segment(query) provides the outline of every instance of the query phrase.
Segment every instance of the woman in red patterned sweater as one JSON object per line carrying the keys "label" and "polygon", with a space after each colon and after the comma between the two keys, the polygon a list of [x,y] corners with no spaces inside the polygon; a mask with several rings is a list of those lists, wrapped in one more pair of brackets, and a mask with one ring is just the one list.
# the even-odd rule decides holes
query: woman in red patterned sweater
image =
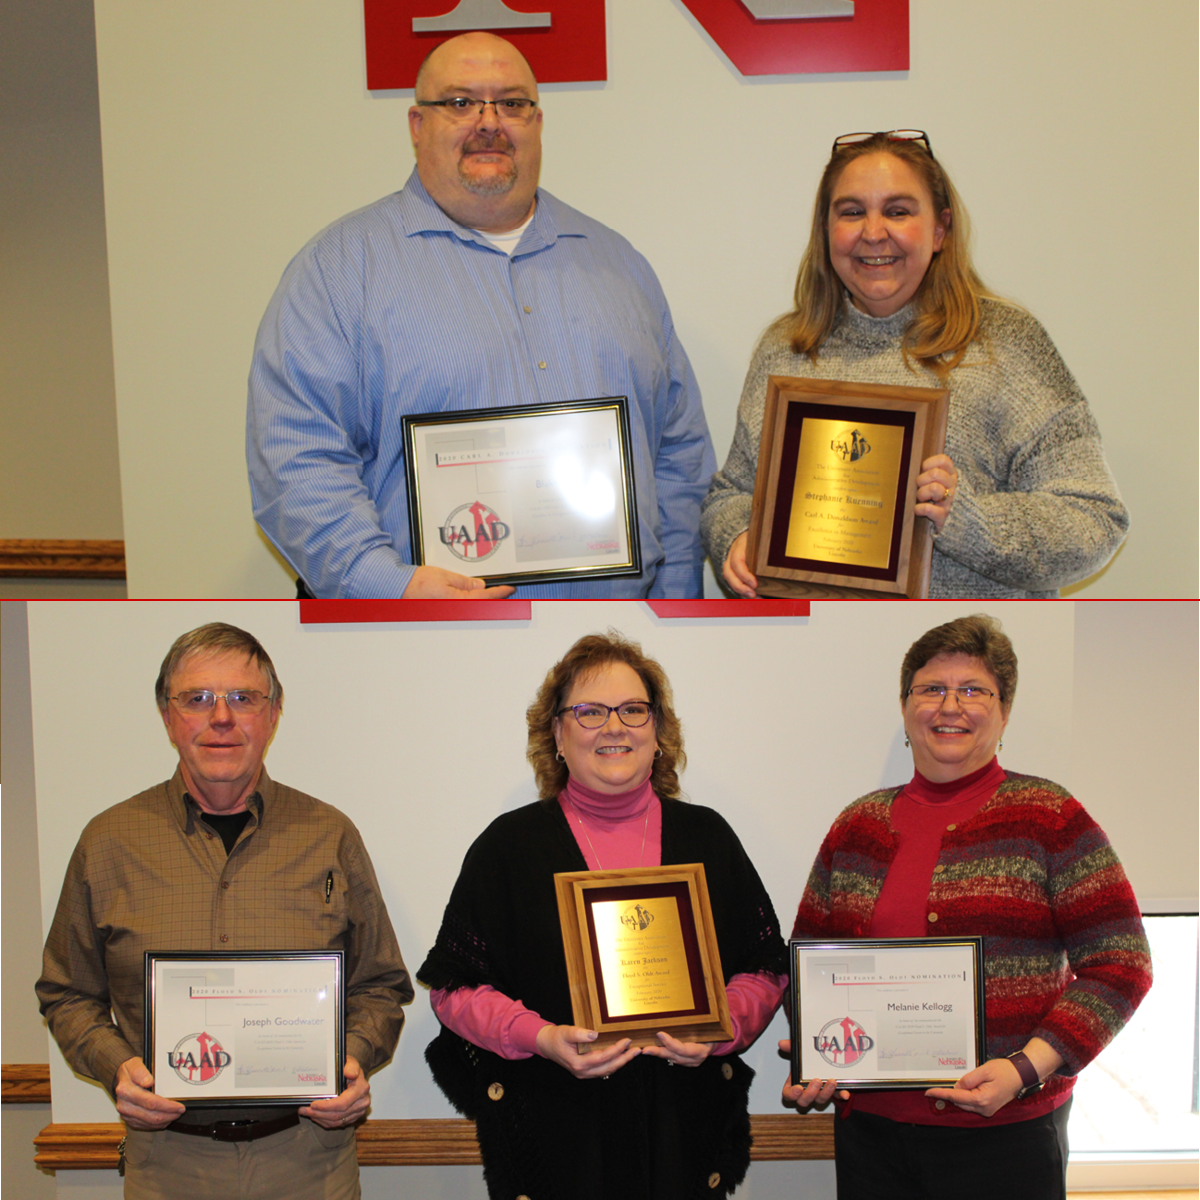
{"label": "woman in red patterned sweater", "polygon": [[[1065,1197],[1067,1118],[1074,1079],[1124,1025],[1151,985],[1150,955],[1135,897],[1107,837],[1076,800],[1053,782],[1000,769],[995,756],[1011,711],[1017,680],[1016,654],[996,619],[978,614],[937,627],[912,644],[901,667],[901,709],[916,772],[908,785],[867,794],[840,813],[819,850],[797,913],[793,937],[902,937],[971,935],[984,937],[988,1059],[949,1088],[841,1093],[835,1136],[838,1200],[940,1200],[944,1198],[1047,1200]],[[836,1080],[814,1080],[784,1087],[784,1099],[804,1108],[833,1098]]]}

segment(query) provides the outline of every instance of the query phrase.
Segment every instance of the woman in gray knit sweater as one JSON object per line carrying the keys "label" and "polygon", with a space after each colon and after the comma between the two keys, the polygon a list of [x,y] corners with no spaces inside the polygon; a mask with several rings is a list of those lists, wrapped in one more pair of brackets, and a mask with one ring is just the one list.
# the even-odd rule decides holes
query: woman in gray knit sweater
{"label": "woman in gray knit sweater", "polygon": [[932,522],[934,539],[930,597],[1054,597],[1059,587],[1086,578],[1110,560],[1126,534],[1129,519],[1103,455],[1098,428],[1084,397],[1042,325],[1025,310],[990,293],[969,261],[967,213],[923,133],[897,131],[839,138],[818,189],[809,245],[800,266],[793,311],[774,321],[757,345],[742,392],[733,442],[725,466],[714,476],[702,510],[701,533],[707,553],[733,592],[752,597],[758,584],[744,557],[769,375],[950,388],[946,453],[926,460],[916,481],[916,514]]}

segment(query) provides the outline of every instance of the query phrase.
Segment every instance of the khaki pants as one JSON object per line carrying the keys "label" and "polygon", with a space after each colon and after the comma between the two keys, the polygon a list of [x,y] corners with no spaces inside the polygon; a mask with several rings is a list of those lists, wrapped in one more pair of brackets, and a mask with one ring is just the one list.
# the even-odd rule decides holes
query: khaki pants
{"label": "khaki pants", "polygon": [[303,1117],[297,1126],[252,1142],[229,1143],[168,1131],[127,1133],[125,1200],[345,1200],[359,1200],[360,1190],[354,1129],[327,1131]]}

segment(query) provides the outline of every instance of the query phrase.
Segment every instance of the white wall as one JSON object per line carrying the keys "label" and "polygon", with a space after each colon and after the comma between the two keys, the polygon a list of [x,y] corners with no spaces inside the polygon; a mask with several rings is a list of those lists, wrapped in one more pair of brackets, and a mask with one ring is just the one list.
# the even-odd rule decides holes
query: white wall
{"label": "white wall", "polygon": [[[1088,597],[1196,595],[1196,299],[1190,271],[1179,268],[1181,211],[1190,219],[1195,187],[1196,7],[1187,0],[1136,6],[1069,0],[966,4],[956,0],[911,0],[911,69],[908,73],[741,78],[678,0],[608,0],[609,82],[545,87],[545,186],[630,237],[658,269],[699,377],[719,460],[727,453],[742,379],[757,332],[788,304],[817,177],[834,135],[854,129],[924,127],[953,174],[975,218],[981,272],[994,287],[1023,301],[1045,322],[1090,399],[1104,433],[1109,459],[1133,515],[1133,532],[1114,564],[1085,590]],[[209,0],[204,5],[95,0],[118,414],[130,595],[288,596],[290,581],[252,525],[242,448],[245,382],[256,325],[286,262],[328,221],[401,186],[412,164],[404,119],[411,94],[366,92],[360,0]],[[205,504],[178,500],[180,480],[200,473],[208,490]]]}
{"label": "white wall", "polygon": [[[92,814],[170,774],[175,762],[153,706],[153,680],[174,636],[207,620],[227,620],[254,631],[269,649],[287,691],[286,711],[267,763],[273,775],[339,805],[358,823],[370,848],[408,966],[415,972],[431,943],[466,846],[492,817],[535,796],[525,754],[524,711],[544,673],[577,636],[612,625],[641,640],[671,676],[692,760],[682,782],[690,799],[725,812],[757,865],[787,930],[819,841],[838,810],[857,794],[910,776],[896,696],[902,652],[928,627],[978,607],[970,604],[815,604],[810,619],[659,621],[642,603],[535,603],[531,622],[299,627],[295,603],[197,602],[80,605],[30,602],[29,619],[43,923],[48,926],[76,834]],[[1049,776],[1075,791],[1111,833],[1144,905],[1178,896],[1196,906],[1196,697],[1190,670],[1177,674],[1169,664],[1195,661],[1195,604],[1107,605],[996,603],[988,608],[1003,620],[1021,659],[1020,687],[1000,761],[1012,769]],[[393,1063],[373,1080],[374,1115],[384,1118],[453,1115],[429,1077],[421,1055],[437,1026],[420,991]],[[55,1121],[111,1121],[112,1106],[100,1089],[78,1081],[51,1047]],[[747,1057],[759,1073],[751,1097],[752,1112],[775,1112],[786,1068],[773,1049],[785,1026],[780,1017]],[[746,1197],[783,1197],[800,1181],[825,1186],[829,1163],[755,1165]],[[367,1172],[439,1187],[474,1185],[478,1174],[464,1168],[424,1175],[405,1170]],[[66,700],[82,688],[102,688],[106,702],[89,720]],[[1142,676],[1152,681],[1154,708],[1140,705]],[[1113,672],[1095,669],[1116,645],[1122,647]],[[1163,853],[1164,829],[1182,849]]]}

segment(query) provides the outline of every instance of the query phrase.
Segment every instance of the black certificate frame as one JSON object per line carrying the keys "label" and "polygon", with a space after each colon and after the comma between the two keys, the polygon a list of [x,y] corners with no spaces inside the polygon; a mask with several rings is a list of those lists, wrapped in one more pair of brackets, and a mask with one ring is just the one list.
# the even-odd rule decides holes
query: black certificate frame
{"label": "black certificate frame", "polygon": [[[346,1029],[345,952],[341,950],[281,951],[144,952],[144,1027],[143,1060],[156,1079],[155,1092],[194,1107],[303,1106],[315,1100],[333,1098],[345,1089]],[[329,970],[321,976],[335,993],[332,999],[320,996],[322,1020],[287,1017],[276,1023],[282,1028],[311,1025],[331,1019],[331,1028],[320,1031],[326,1064],[332,1055],[333,1071],[304,1070],[304,1063],[292,1063],[297,1082],[272,1088],[236,1087],[236,1080],[255,1064],[243,1064],[241,1051],[229,1051],[203,1025],[195,1032],[189,1027],[187,1040],[178,1038],[178,1018],[171,1030],[159,1017],[160,1005],[166,1002],[165,981],[158,968],[177,967],[210,976],[229,975],[239,963],[269,967],[270,984],[256,982],[235,988],[228,980],[205,984],[205,996],[197,997],[189,984],[187,1000],[229,1001],[239,1004],[297,1003],[295,997],[313,989],[308,982],[288,989],[288,968],[325,962]],[[200,1072],[200,1080],[192,1080],[176,1068],[175,1058],[186,1072]],[[229,990],[231,994],[206,995],[209,987],[215,992]],[[273,1019],[265,1010],[260,1016],[264,1023]],[[182,1087],[171,1077],[172,1073],[188,1087]],[[213,1072],[207,1080],[202,1077],[206,1069]],[[273,1064],[267,1073],[276,1073]]]}
{"label": "black certificate frame", "polygon": [[[426,496],[431,470],[418,441],[422,435],[452,430],[456,427],[492,423],[519,423],[527,428],[539,421],[612,410],[616,443],[611,479],[618,500],[617,523],[624,536],[626,551],[617,561],[603,561],[607,551],[597,550],[590,561],[563,568],[546,567],[544,563],[525,570],[512,569],[488,571],[468,562],[441,562],[436,565],[484,579],[488,585],[514,585],[639,577],[642,573],[642,553],[632,452],[628,398],[622,395],[542,404],[409,414],[401,418],[412,564],[427,565],[433,554],[430,516],[448,521],[453,514],[441,514]],[[492,534],[500,523],[493,521]]]}
{"label": "black certificate frame", "polygon": [[[790,939],[788,1013],[792,1047],[791,1076],[793,1082],[835,1078],[841,1090],[912,1089],[954,1085],[963,1074],[986,1061],[986,1010],[983,937],[961,937],[882,939]],[[901,952],[901,959],[910,959],[916,973],[938,974],[929,964],[930,955],[946,958],[939,968],[949,974],[965,973],[953,986],[967,994],[971,1026],[961,1053],[947,1054],[945,1063],[927,1071],[883,1075],[865,1065],[882,1057],[882,1049],[872,1061],[868,1056],[875,1047],[874,1034],[848,1013],[838,1021],[845,1056],[847,1039],[857,1039],[856,1058],[840,1065],[857,1068],[846,1073],[817,1046],[816,1039],[824,1036],[833,1019],[814,1034],[814,1021],[806,1018],[806,1002],[821,1022],[826,1013],[820,1011],[808,969],[819,957],[867,957],[877,951]],[[891,1002],[907,1014],[913,1004],[913,1023],[922,1019],[920,1005],[938,1002],[924,1000],[921,993],[938,982],[932,979],[894,983],[886,981],[861,984],[851,972],[852,980],[842,978],[847,987],[869,986],[896,989],[896,1000]],[[900,1058],[896,1044],[887,1050]],[[823,1071],[804,1070],[819,1063]],[[804,1038],[814,1041],[811,1051]],[[831,988],[836,977],[831,973]]]}

